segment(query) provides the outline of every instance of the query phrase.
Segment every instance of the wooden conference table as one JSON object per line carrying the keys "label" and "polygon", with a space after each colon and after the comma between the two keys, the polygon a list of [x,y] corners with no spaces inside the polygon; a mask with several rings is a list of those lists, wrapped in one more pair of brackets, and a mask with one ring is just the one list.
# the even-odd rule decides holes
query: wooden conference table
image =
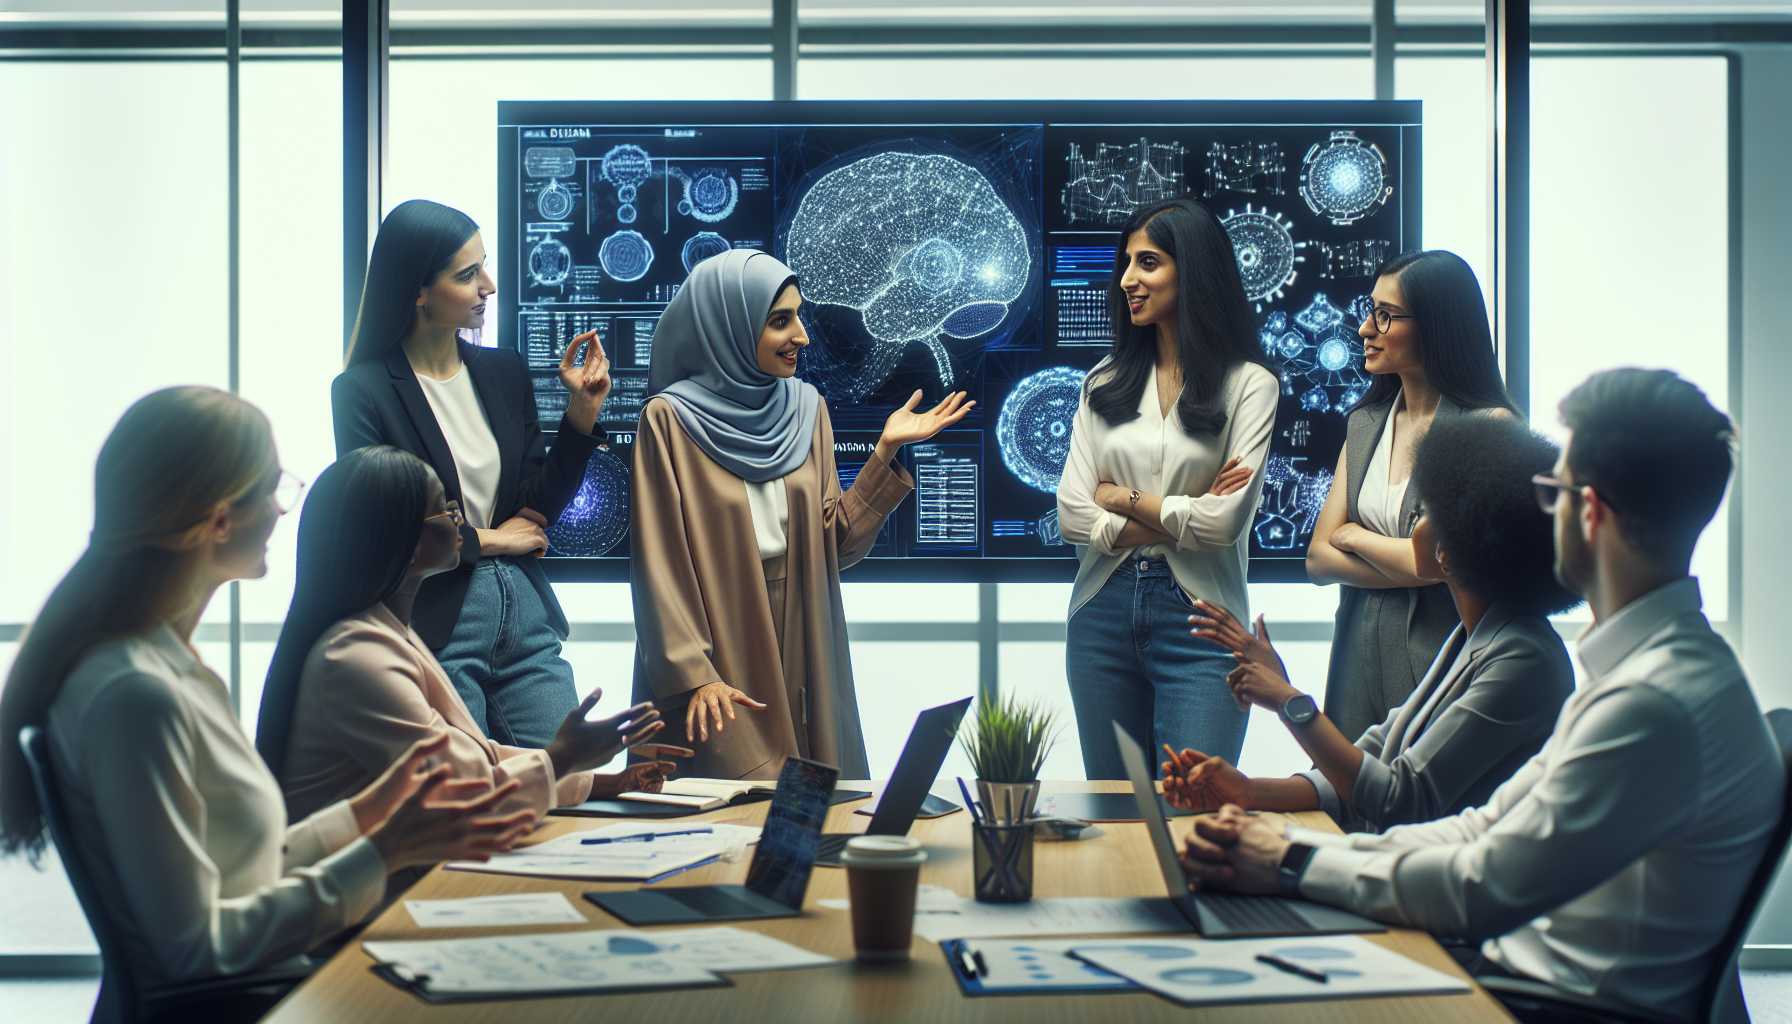
{"label": "wooden conference table", "polygon": [[[910,963],[888,969],[855,965],[848,911],[822,908],[816,901],[847,897],[844,870],[819,867],[814,870],[802,917],[733,923],[845,961],[830,967],[728,975],[731,987],[431,1005],[375,976],[358,940],[347,945],[265,1018],[274,1024],[348,1024],[410,1020],[450,1022],[520,1022],[592,1019],[660,1024],[679,1021],[1024,1021],[1030,1024],[1099,1018],[1105,1023],[1186,1019],[1195,1012],[1149,993],[968,998],[962,994],[937,945],[916,936]],[[1075,841],[1041,841],[1035,848],[1035,897],[1136,897],[1164,895],[1162,879],[1144,827],[1141,823],[1103,823],[1101,836]],[[1207,1021],[1505,1021],[1511,1018],[1478,986],[1471,994],[1200,1008],[1199,1015]],[[632,886],[442,870],[438,867],[405,894],[412,898],[451,898],[561,890],[596,929],[627,926],[579,896],[584,891]],[[929,850],[921,881],[969,894],[971,881],[970,827],[966,814],[916,822],[911,831]],[[582,926],[533,926],[510,929],[418,929],[400,902],[386,909],[363,931],[362,940],[439,939],[577,928]],[[1457,976],[1464,974],[1437,943],[1423,932],[1399,929],[1368,938],[1407,957]],[[746,860],[697,868],[668,880],[665,886],[741,881]],[[759,802],[685,819],[760,825],[769,803]],[[859,802],[832,807],[826,830],[861,832],[869,819],[852,813]],[[537,836],[543,839],[608,823],[603,819],[551,817]],[[1126,783],[1046,783],[1047,790],[1126,791]],[[1336,829],[1327,816],[1318,812],[1289,816],[1307,827]],[[1179,838],[1187,829],[1187,819],[1177,819],[1172,826]]]}

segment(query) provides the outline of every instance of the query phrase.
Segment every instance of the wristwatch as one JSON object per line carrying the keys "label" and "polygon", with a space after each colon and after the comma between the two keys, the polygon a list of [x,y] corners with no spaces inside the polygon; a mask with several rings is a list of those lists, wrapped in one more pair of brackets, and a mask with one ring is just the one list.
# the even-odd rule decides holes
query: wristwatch
{"label": "wristwatch", "polygon": [[1303,726],[1314,720],[1320,711],[1313,696],[1303,693],[1298,693],[1283,703],[1279,713],[1284,722],[1293,726]]}
{"label": "wristwatch", "polygon": [[1299,888],[1302,877],[1315,851],[1315,847],[1299,842],[1291,842],[1278,867],[1277,876],[1278,888],[1282,895],[1289,897],[1298,897],[1300,893]]}

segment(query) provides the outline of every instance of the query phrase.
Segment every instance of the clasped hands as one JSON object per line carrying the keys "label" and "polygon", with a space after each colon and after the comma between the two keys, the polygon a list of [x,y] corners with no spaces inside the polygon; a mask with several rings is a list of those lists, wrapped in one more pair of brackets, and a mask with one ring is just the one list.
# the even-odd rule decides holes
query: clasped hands
{"label": "clasped hands", "polygon": [[1219,888],[1246,894],[1279,894],[1278,872],[1290,843],[1283,831],[1262,818],[1249,815],[1238,805],[1227,803],[1216,814],[1195,819],[1191,832],[1186,836],[1180,860],[1190,879],[1190,889]]}

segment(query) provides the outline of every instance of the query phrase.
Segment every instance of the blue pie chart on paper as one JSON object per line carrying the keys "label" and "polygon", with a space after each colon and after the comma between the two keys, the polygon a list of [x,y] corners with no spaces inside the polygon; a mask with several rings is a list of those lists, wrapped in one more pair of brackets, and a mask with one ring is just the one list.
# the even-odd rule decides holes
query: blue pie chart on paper
{"label": "blue pie chart on paper", "polygon": [[1224,968],[1189,967],[1172,969],[1162,973],[1159,978],[1166,983],[1185,985],[1200,985],[1219,986],[1245,984],[1255,980],[1253,975],[1247,972]]}
{"label": "blue pie chart on paper", "polygon": [[1336,960],[1353,958],[1353,954],[1347,950],[1335,947],[1315,946],[1294,946],[1277,949],[1274,955],[1295,960]]}
{"label": "blue pie chart on paper", "polygon": [[661,952],[660,947],[652,942],[632,937],[611,937],[607,940],[608,952],[613,955],[651,955]]}

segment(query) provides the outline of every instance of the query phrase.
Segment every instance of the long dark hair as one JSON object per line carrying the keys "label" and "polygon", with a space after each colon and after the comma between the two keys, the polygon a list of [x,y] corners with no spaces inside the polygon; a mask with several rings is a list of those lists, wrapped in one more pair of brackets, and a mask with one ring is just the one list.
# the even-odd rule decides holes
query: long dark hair
{"label": "long dark hair", "polygon": [[429,200],[415,199],[399,204],[383,220],[373,247],[346,358],[348,365],[384,359],[409,335],[415,321],[417,294],[445,269],[454,256],[478,230],[478,225],[463,212]]}
{"label": "long dark hair", "polygon": [[297,574],[293,598],[282,628],[261,699],[256,744],[273,774],[281,775],[302,668],[319,637],[335,623],[390,597],[403,583],[421,537],[433,470],[416,456],[388,445],[363,447],[349,452],[319,475],[303,508],[297,538]]}
{"label": "long dark hair", "polygon": [[1184,384],[1177,408],[1184,432],[1191,436],[1218,433],[1227,423],[1222,391],[1226,374],[1241,361],[1266,365],[1237,267],[1236,254],[1229,236],[1209,211],[1190,199],[1175,199],[1136,210],[1121,228],[1119,249],[1108,295],[1115,340],[1099,382],[1089,385],[1088,406],[1112,426],[1138,418],[1138,407],[1149,375],[1154,372],[1157,353],[1157,328],[1133,325],[1121,283],[1126,267],[1125,246],[1134,233],[1143,229],[1149,241],[1174,259],[1177,273],[1176,337]]}
{"label": "long dark hair", "polygon": [[[1445,250],[1426,250],[1398,255],[1379,268],[1376,277],[1397,276],[1406,310],[1416,318],[1419,357],[1429,385],[1464,409],[1503,408],[1518,412],[1500,374],[1482,292],[1471,268],[1460,256]],[[1376,376],[1357,407],[1392,402],[1400,388],[1400,379],[1395,373]]]}

